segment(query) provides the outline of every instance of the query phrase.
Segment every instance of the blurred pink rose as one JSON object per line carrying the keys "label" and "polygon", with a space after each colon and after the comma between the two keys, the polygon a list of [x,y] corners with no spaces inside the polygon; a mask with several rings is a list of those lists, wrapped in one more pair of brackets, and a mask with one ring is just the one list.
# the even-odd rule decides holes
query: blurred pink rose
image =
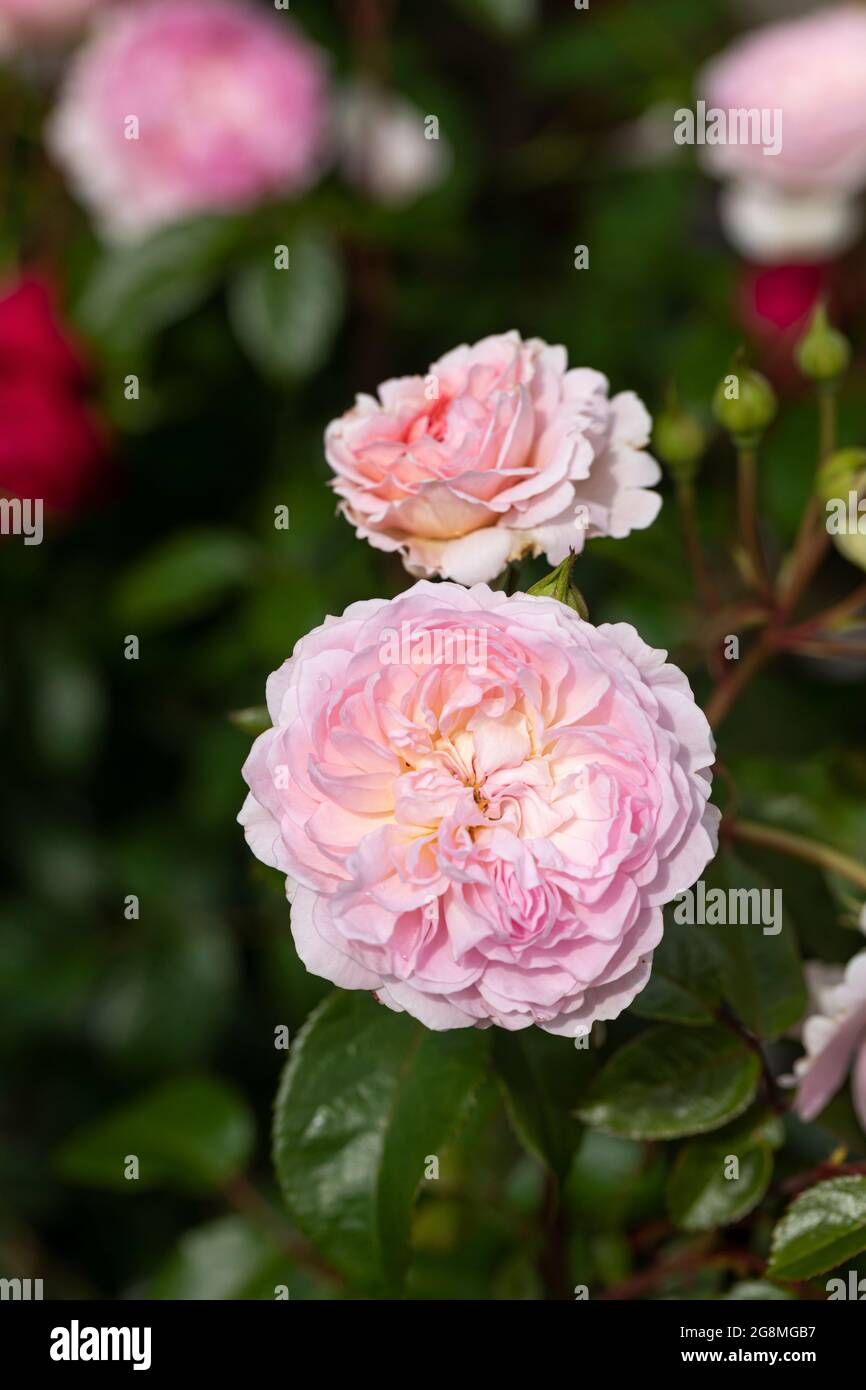
{"label": "blurred pink rose", "polygon": [[706,67],[698,79],[697,92],[710,109],[781,111],[781,147],[778,154],[768,155],[758,142],[707,145],[703,152],[709,169],[732,181],[723,198],[722,216],[733,243],[750,258],[766,262],[834,255],[856,238],[861,220],[851,198],[866,184],[866,7],[851,3],[757,29],[740,38]]}
{"label": "blurred pink rose", "polygon": [[758,143],[707,146],[706,157],[718,171],[773,181],[791,190],[836,189],[855,190],[866,184],[866,9],[858,3],[825,9],[808,16],[760,28],[740,38],[706,67],[699,85],[708,105],[725,110],[743,108],[782,110],[781,147],[778,155],[766,156]]}
{"label": "blurred pink rose", "polygon": [[609,399],[607,378],[587,368],[568,370],[566,349],[510,332],[456,348],[430,367],[427,375],[389,380],[379,388],[378,399],[361,394],[352,409],[327,427],[325,445],[342,511],[360,536],[381,550],[401,552],[412,574],[443,576],[468,584],[493,580],[511,559],[543,553],[553,565],[583,547],[585,536],[623,536],[652,522],[662,504],[657,493],[646,490],[661,476],[657,463],[644,451],[652,423],[641,401],[629,391]]}
{"label": "blurred pink rose", "polygon": [[295,944],[307,969],[343,987],[370,989],[386,1006],[407,1011],[435,1030],[495,1023],[512,1031],[536,1024],[550,1032],[576,1037],[597,1020],[614,1019],[646,985],[663,928],[662,905],[693,884],[715,852],[718,812],[709,802],[713,736],[683,674],[625,624],[594,627],[554,599],[422,581],[396,599],[358,602],[302,639],[291,658],[268,679],[267,696],[273,727],[257,739],[243,771],[251,791],[239,818],[256,857],[288,874]]}
{"label": "blurred pink rose", "polygon": [[812,1010],[803,1027],[802,1034],[806,1055],[795,1064],[795,1071],[798,1087],[795,1109],[802,1119],[810,1121],[818,1116],[842,1085],[848,1072],[852,1071],[852,1097],[860,1123],[866,1130],[866,951],[861,951],[848,962],[847,967],[811,962],[806,967]]}
{"label": "blurred pink rose", "polygon": [[238,209],[274,195],[300,193],[320,171],[327,118],[325,71],[322,55],[288,20],[254,9],[242,0],[145,0],[108,15],[74,60],[49,125],[49,148],[108,236],[118,239],[139,237],[155,227],[200,212]]}

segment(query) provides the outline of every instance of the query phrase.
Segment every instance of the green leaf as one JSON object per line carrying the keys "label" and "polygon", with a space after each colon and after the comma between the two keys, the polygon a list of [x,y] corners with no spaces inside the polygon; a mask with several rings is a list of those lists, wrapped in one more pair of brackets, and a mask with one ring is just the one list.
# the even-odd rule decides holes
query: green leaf
{"label": "green leaf", "polygon": [[854,1108],[851,1087],[846,1087],[833,1098],[816,1119],[816,1124],[845,1146],[849,1154],[849,1158],[866,1155],[866,1135]]}
{"label": "green leaf", "polygon": [[537,16],[537,0],[454,0],[458,7],[465,15],[484,27],[490,28],[508,36],[523,34],[533,23]]}
{"label": "green leaf", "polygon": [[649,982],[632,1007],[632,1011],[642,1017],[683,1024],[704,1026],[713,1022],[714,1014],[722,999],[722,975],[723,957],[715,941],[700,927],[684,925],[673,921],[669,911],[666,915],[664,936],[653,957],[652,973]]}
{"label": "green leaf", "polygon": [[[784,1136],[778,1118],[762,1114],[749,1115],[707,1138],[695,1140],[684,1146],[677,1156],[668,1178],[667,1199],[669,1212],[676,1225],[689,1232],[706,1231],[738,1221],[757,1205],[767,1190],[773,1171],[772,1146],[780,1144]],[[725,1176],[731,1156],[739,1161],[739,1173],[736,1178]]]}
{"label": "green leaf", "polygon": [[297,1278],[291,1261],[269,1235],[241,1216],[232,1214],[186,1232],[181,1238],[176,1250],[155,1275],[148,1289],[148,1297],[161,1300],[233,1300],[274,1299],[276,1285],[287,1284],[291,1295],[295,1290]]}
{"label": "green leaf", "polygon": [[117,352],[128,350],[166,326],[184,317],[209,295],[237,239],[239,223],[229,218],[206,217],[160,230],[143,241],[117,249],[100,258],[78,304],[75,316],[84,332]]}
{"label": "green leaf", "polygon": [[294,238],[289,245],[289,268],[277,269],[272,251],[262,250],[241,269],[229,288],[229,310],[237,337],[254,363],[267,375],[279,380],[306,377],[325,362],[343,314],[344,294],[342,268],[325,234],[307,232]]}
{"label": "green leaf", "polygon": [[291,1217],[323,1257],[358,1287],[393,1293],[401,1288],[409,1260],[411,1209],[430,1155],[440,1158],[486,1070],[488,1043],[486,1034],[474,1029],[432,1032],[405,1015],[395,1014],[361,991],[340,991],[328,997],[314,1012],[295,1041],[276,1097],[273,1158]]}
{"label": "green leaf", "polygon": [[169,538],[140,560],[121,578],[116,599],[116,610],[119,620],[134,630],[143,627],[164,627],[200,616],[251,579],[253,572],[253,549],[245,537],[227,529],[199,528]]}
{"label": "green leaf", "polygon": [[564,1183],[582,1128],[574,1117],[575,1105],[595,1065],[594,1055],[587,1049],[576,1048],[572,1040],[553,1036],[536,1027],[515,1032],[496,1029],[493,1041],[493,1058],[514,1128],[525,1147],[549,1167],[560,1183]]}
{"label": "green leaf", "polygon": [[[788,913],[783,910],[778,934],[766,934],[761,922],[693,928],[698,931],[709,931],[715,936],[724,958],[725,996],[748,1027],[761,1038],[776,1038],[798,1022],[806,1009],[807,998],[796,934]],[[727,851],[716,859],[707,877],[707,884],[724,890],[739,889],[742,893],[751,893],[751,903],[758,904],[756,894],[768,890],[773,893],[766,880],[737,856]],[[772,896],[765,900],[772,905],[775,901]]]}
{"label": "green leaf", "polygon": [[[168,1082],[73,1136],[61,1149],[58,1159],[62,1177],[85,1185],[129,1191],[152,1187],[174,1187],[199,1194],[220,1187],[246,1165],[254,1142],[254,1124],[243,1100],[227,1085],[203,1076]],[[135,1156],[139,1163],[138,1179],[126,1178],[124,1170],[129,1156]]]}
{"label": "green leaf", "polygon": [[673,1138],[715,1130],[744,1111],[754,1096],[760,1076],[760,1059],[732,1032],[719,1027],[685,1030],[673,1025],[664,1025],[646,1031],[616,1052],[592,1084],[578,1114],[586,1123],[625,1137],[644,1139]]}
{"label": "green leaf", "polygon": [[266,706],[254,706],[246,708],[230,711],[227,716],[230,723],[241,732],[253,738],[272,727],[272,722]]}
{"label": "green leaf", "polygon": [[818,1184],[799,1195],[774,1229],[767,1273],[770,1277],[797,1281],[811,1278],[832,1269],[866,1250],[866,1176],[842,1176]]}
{"label": "green leaf", "polygon": [[104,973],[99,988],[90,994],[87,1033],[126,1073],[151,1079],[158,1072],[169,1075],[204,1064],[217,1035],[227,1022],[238,985],[239,964],[235,937],[220,920],[178,905],[176,914],[169,914],[160,925],[145,923],[116,947],[116,958]]}
{"label": "green leaf", "polygon": [[335,1296],[332,1289],[301,1268],[274,1232],[238,1214],[230,1214],[185,1232],[174,1251],[146,1286],[146,1297],[151,1299],[188,1301],[273,1300],[287,1292],[290,1300],[329,1299]]}
{"label": "green leaf", "polygon": [[620,1233],[633,1222],[639,1222],[659,1211],[663,1198],[667,1161],[660,1145],[650,1155],[644,1143],[613,1136],[597,1129],[584,1130],[579,1149],[569,1174],[565,1199],[583,1239],[592,1232]]}
{"label": "green leaf", "polygon": [[795,1297],[792,1293],[766,1281],[755,1280],[740,1282],[733,1286],[725,1296],[723,1301],[790,1301]]}

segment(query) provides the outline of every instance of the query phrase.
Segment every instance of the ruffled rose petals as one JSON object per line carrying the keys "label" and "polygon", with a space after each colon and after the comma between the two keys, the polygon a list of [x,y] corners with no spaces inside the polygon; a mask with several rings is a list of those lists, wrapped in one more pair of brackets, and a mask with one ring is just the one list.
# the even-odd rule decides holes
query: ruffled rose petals
{"label": "ruffled rose petals", "polygon": [[422,581],[395,600],[358,602],[299,641],[292,658],[268,679],[267,696],[272,727],[258,738],[243,769],[250,791],[239,819],[256,857],[287,874],[295,945],[308,969],[347,989],[373,990],[380,1002],[438,1030],[495,1024],[514,1031],[536,1024],[550,1032],[577,1038],[597,1020],[614,1019],[646,985],[662,930],[662,905],[693,884],[715,852],[718,812],[709,802],[713,736],[683,674],[625,624],[594,626],[553,598]]}
{"label": "ruffled rose petals", "polygon": [[513,559],[542,554],[555,566],[592,536],[623,537],[652,523],[662,502],[652,487],[660,479],[659,467],[646,451],[652,422],[641,401],[630,391],[610,397],[606,377],[588,368],[568,369],[565,349],[509,332],[456,348],[434,363],[425,375],[390,380],[380,385],[377,397],[359,395],[353,408],[327,427],[325,448],[341,510],[358,535],[380,550],[400,553],[409,572],[424,577],[437,575],[466,584],[493,581]]}

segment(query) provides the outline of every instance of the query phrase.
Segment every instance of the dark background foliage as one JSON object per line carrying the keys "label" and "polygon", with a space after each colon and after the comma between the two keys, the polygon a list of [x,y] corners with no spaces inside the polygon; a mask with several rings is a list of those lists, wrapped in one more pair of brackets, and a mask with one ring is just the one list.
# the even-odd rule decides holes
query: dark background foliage
{"label": "dark background foliage", "polygon": [[[100,247],[39,150],[44,93],[25,76],[1,74],[11,194],[1,236],[5,259],[52,267],[71,317],[91,344],[99,400],[114,429],[117,483],[100,508],[53,524],[42,547],[0,543],[3,865],[7,882],[0,935],[0,1274],[44,1276],[50,1296],[272,1297],[277,1282],[302,1299],[358,1291],[366,1281],[336,1281],[259,1200],[278,1201],[269,1152],[270,1111],[285,1054],[274,1049],[274,1028],[287,1024],[293,1038],[328,988],[298,964],[280,882],[253,862],[235,823],[249,738],[227,714],[262,701],[265,678],[303,633],[356,598],[396,594],[408,582],[399,564],[359,543],[336,515],[321,444],[324,424],[385,377],[420,370],[454,344],[511,328],[567,345],[572,363],[597,367],[658,410],[673,379],[684,402],[702,414],[743,332],[737,321],[737,264],[716,226],[714,186],[644,113],[690,102],[694,69],[743,25],[743,10],[717,0],[595,0],[585,14],[564,3],[383,4],[387,22],[371,41],[362,6],[297,2],[291,16],[330,51],[338,76],[372,65],[440,123],[454,158],[446,184],[402,211],[383,210],[331,177],[300,202],[154,239],[147,252],[118,261]],[[537,1298],[568,1283],[615,1289],[646,1265],[647,1251],[682,1252],[664,1197],[673,1150],[564,1122],[596,1060],[541,1041],[535,1063],[562,1081],[565,1098],[540,1119],[565,1185],[561,1217],[546,1221],[551,1181],[511,1131],[497,1081],[487,1075],[450,1148],[446,1180],[428,1185],[416,1212],[409,1289],[414,1298]],[[862,685],[813,660],[780,664],[751,689],[724,729],[722,753],[750,813],[866,852]],[[709,685],[695,640],[702,623],[666,483],[666,505],[651,531],[590,546],[576,574],[595,621],[622,618],[672,653],[704,695]],[[815,460],[816,420],[809,394],[795,383],[762,458],[763,525],[777,551],[792,538]],[[855,945],[837,891],[812,871],[749,851],[750,864],[784,889],[805,954],[844,961]],[[311,272],[313,307],[272,303],[272,324],[241,325],[239,281],[276,243],[305,238],[330,258]],[[88,1129],[163,1085],[207,1076],[218,1089],[158,1096],[139,1133],[168,1166],[159,1186],[120,1181]],[[650,1292],[716,1296],[760,1266],[772,1218],[764,1211],[729,1238],[742,1260],[661,1280]],[[715,440],[700,482],[700,506],[713,560],[723,569],[733,530],[733,462],[726,442]],[[827,1123],[807,1129],[788,1121],[788,1172],[824,1158],[836,1142]],[[855,443],[863,424],[860,355],[842,405],[843,437]],[[165,1130],[202,1105],[198,1143],[167,1159]],[[827,600],[853,586],[856,572],[833,560],[822,578]],[[646,1026],[631,1013],[608,1029],[607,1052]],[[126,401],[122,383],[130,372],[141,376],[141,400]],[[140,635],[140,660],[123,658],[128,633]],[[274,506],[289,506],[290,530],[274,529]],[[574,269],[575,245],[589,247],[589,269]],[[128,894],[140,898],[140,920],[123,915]],[[850,1135],[853,1121],[842,1103],[837,1123]]]}

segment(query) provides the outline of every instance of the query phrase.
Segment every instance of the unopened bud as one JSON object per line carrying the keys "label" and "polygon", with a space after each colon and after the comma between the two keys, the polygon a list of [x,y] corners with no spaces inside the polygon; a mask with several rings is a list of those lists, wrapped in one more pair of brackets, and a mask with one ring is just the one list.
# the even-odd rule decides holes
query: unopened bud
{"label": "unopened bud", "polygon": [[587,620],[589,616],[588,607],[581,593],[571,581],[571,574],[575,559],[574,551],[554,570],[527,591],[530,595],[549,597],[556,599],[572,609],[583,619]]}
{"label": "unopened bud", "polygon": [[814,310],[808,328],[796,346],[795,357],[802,375],[825,386],[837,382],[847,370],[851,356],[851,347],[846,337],[829,323],[825,303],[819,303]]}
{"label": "unopened bud", "polygon": [[866,450],[859,448],[846,448],[829,455],[822,463],[816,475],[815,488],[817,494],[824,503],[839,497],[847,496],[850,491],[861,492],[866,488]]}
{"label": "unopened bud", "polygon": [[741,361],[735,361],[732,372],[719,383],[713,398],[713,412],[717,421],[739,448],[755,448],[768,427],[772,424],[777,412],[777,398],[769,381],[761,374]]}
{"label": "unopened bud", "polygon": [[866,532],[861,530],[861,500],[866,493],[866,450],[859,448],[848,448],[833,453],[823,461],[816,477],[816,491],[826,509],[826,526],[835,547],[848,561],[866,571]]}
{"label": "unopened bud", "polygon": [[672,399],[668,405],[656,419],[653,431],[653,450],[677,482],[690,482],[698,475],[700,461],[706,449],[706,432],[702,423],[697,417],[685,411]]}

